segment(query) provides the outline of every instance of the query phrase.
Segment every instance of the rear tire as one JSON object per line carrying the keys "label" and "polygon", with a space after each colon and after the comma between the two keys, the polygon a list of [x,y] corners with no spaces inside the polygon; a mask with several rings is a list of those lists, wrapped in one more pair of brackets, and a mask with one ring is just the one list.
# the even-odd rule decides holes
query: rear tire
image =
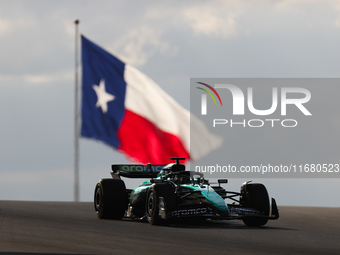
{"label": "rear tire", "polygon": [[[241,198],[240,202],[241,206],[255,209],[262,213],[265,216],[269,216],[270,206],[268,193],[264,185],[255,183],[249,183],[251,184],[246,184],[241,187]],[[260,226],[264,225],[268,222],[267,218],[254,217],[250,217],[248,218],[244,218],[243,221],[245,225],[250,226]]]}
{"label": "rear tire", "polygon": [[95,188],[94,195],[94,205],[97,216],[101,219],[119,219],[123,218],[128,205],[128,199],[125,184],[122,180],[116,179],[101,179],[97,184]]}

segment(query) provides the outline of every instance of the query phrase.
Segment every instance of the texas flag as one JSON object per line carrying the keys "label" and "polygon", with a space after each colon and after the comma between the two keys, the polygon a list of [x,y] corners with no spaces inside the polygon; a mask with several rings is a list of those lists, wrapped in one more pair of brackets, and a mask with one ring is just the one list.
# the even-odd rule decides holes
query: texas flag
{"label": "texas flag", "polygon": [[133,67],[123,62],[86,38],[82,35],[82,115],[81,136],[101,141],[123,153],[132,161],[143,163],[162,164],[169,162],[169,157],[184,157],[188,160],[195,160],[207,154],[221,145],[221,140],[208,132],[207,128],[198,119],[191,117],[192,128],[191,132],[195,132],[195,137],[200,137],[199,141],[192,141],[191,146],[195,147],[190,149],[190,113],[168,95],[154,82],[148,77]]}

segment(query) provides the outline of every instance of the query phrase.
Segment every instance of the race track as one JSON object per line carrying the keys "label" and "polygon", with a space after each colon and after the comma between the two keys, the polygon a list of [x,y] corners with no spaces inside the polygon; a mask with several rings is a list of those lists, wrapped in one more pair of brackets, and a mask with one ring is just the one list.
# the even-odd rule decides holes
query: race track
{"label": "race track", "polygon": [[179,224],[167,226],[152,226],[148,223],[126,220],[117,221],[111,220],[100,220],[96,217],[92,203],[0,201],[0,254],[141,254],[254,254],[340,254],[340,208],[284,207],[279,205],[280,218],[276,221],[269,221],[265,227],[259,228],[251,228],[244,226],[243,221],[210,221],[196,225],[192,224]]}

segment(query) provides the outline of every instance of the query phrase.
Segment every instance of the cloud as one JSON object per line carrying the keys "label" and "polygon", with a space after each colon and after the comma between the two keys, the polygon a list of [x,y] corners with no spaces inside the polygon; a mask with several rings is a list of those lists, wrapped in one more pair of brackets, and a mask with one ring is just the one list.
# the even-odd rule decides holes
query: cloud
{"label": "cloud", "polygon": [[[9,7],[10,8],[2,8],[0,12],[1,17],[0,22],[0,36],[2,36],[7,35],[16,31],[19,31],[23,29],[33,28],[36,24],[36,23],[31,13],[27,12],[27,10],[22,9],[21,11],[14,13],[12,11],[10,16],[8,10],[13,8],[18,8],[17,3],[11,4],[13,3],[9,3]],[[8,7],[7,5],[8,3],[6,3],[6,7]]]}
{"label": "cloud", "polygon": [[137,28],[129,30],[127,33],[119,38],[117,43],[114,44],[113,48],[113,52],[121,52],[121,58],[126,62],[133,65],[138,66],[145,64],[149,58],[153,56],[158,52],[163,54],[169,52],[176,53],[176,48],[172,46],[161,38],[162,36],[162,32],[156,28],[148,25],[142,25]]}
{"label": "cloud", "polygon": [[188,26],[197,35],[226,39],[238,36],[263,33],[275,33],[282,30],[285,34],[290,29],[293,33],[298,30],[315,30],[320,28],[324,29],[326,25],[330,27],[333,25],[340,26],[340,20],[338,12],[340,8],[340,1],[304,0],[284,0],[278,1],[264,0],[253,2],[242,0],[229,0],[225,1],[219,0],[214,1],[198,2],[188,5],[183,5],[177,10],[182,21],[182,26]]}
{"label": "cloud", "polygon": [[4,86],[5,84],[6,83],[11,82],[15,82],[16,84],[29,85],[40,85],[58,82],[72,82],[74,79],[74,74],[75,73],[70,70],[66,71],[63,71],[50,73],[42,74],[17,75],[12,75],[0,74],[0,86]]}
{"label": "cloud", "polygon": [[[168,40],[170,33],[173,38],[173,31],[177,29],[190,29],[196,34],[226,38],[237,34],[237,19],[243,12],[243,3],[232,1],[214,1],[214,5],[210,2],[190,4],[184,4],[176,6],[162,3],[151,6],[146,10],[137,27],[132,27],[124,34],[111,46],[112,52],[118,52],[122,59],[130,64],[137,66],[141,66],[148,62],[150,58],[157,54],[175,56],[179,50],[175,40]],[[72,32],[71,28],[67,28],[68,33]]]}
{"label": "cloud", "polygon": [[205,34],[203,35],[222,37],[226,38],[237,34],[237,19],[244,11],[244,6],[242,1],[216,1],[212,2],[207,2],[204,4],[198,4],[191,6],[186,7],[181,10],[183,17],[187,24],[193,29],[196,34]]}
{"label": "cloud", "polygon": [[46,170],[39,171],[21,172],[3,172],[3,170],[0,174],[0,185],[9,185],[26,184],[30,183],[31,184],[35,184],[40,183],[47,180],[51,181],[54,179],[61,179],[65,181],[67,181],[73,177],[73,170],[69,169],[50,169]]}
{"label": "cloud", "polygon": [[0,20],[0,36],[1,36],[5,34],[9,31],[9,24],[5,21],[4,20]]}

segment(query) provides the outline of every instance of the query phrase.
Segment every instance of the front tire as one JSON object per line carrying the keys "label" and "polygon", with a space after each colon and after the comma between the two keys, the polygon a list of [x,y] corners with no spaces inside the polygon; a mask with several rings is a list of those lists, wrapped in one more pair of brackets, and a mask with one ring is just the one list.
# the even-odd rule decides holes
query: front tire
{"label": "front tire", "polygon": [[176,196],[174,192],[174,189],[172,185],[167,183],[163,183],[161,184],[157,184],[152,186],[148,191],[148,193],[146,199],[146,204],[145,208],[146,212],[146,217],[149,223],[153,225],[163,225],[168,223],[168,219],[162,219],[159,215],[159,198],[162,197],[165,204],[165,212],[166,214],[174,209],[176,202]]}
{"label": "front tire", "polygon": [[[242,185],[241,190],[241,206],[255,209],[260,212],[264,216],[269,216],[270,206],[268,192],[263,184],[253,183],[249,183],[251,184],[246,184]],[[249,217],[243,219],[244,224],[248,226],[253,226],[257,227],[265,225],[268,221],[268,218],[254,217]]]}
{"label": "front tire", "polygon": [[101,179],[97,184],[95,188],[94,195],[94,205],[97,216],[101,219],[120,219],[124,217],[125,211],[127,208],[128,203],[128,199],[125,184],[122,180],[116,179]]}

